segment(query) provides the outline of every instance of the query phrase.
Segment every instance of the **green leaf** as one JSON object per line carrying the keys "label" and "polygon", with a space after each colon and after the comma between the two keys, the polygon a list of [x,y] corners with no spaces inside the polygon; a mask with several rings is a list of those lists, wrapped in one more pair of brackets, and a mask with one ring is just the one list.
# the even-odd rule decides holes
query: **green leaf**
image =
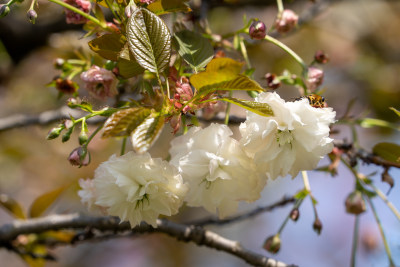
{"label": "green leaf", "polygon": [[190,12],[191,10],[187,4],[188,0],[158,0],[154,2],[147,6],[148,9],[153,12],[157,15],[159,15],[171,12]]}
{"label": "green leaf", "polygon": [[224,98],[220,98],[217,100],[229,102],[237,105],[243,108],[259,115],[269,117],[269,116],[273,116],[273,112],[271,107],[266,103],[262,103],[253,101],[243,100],[230,97],[226,97]]}
{"label": "green leaf", "polygon": [[309,195],[309,191],[305,189],[301,190],[294,195],[295,200],[296,199],[299,200],[303,199]]}
{"label": "green leaf", "polygon": [[400,145],[392,143],[391,143],[384,142],[376,144],[373,148],[373,153],[386,160],[391,162],[400,163]]}
{"label": "green leaf", "polygon": [[400,111],[393,107],[390,107],[389,109],[395,112],[397,116],[399,116],[400,118]]}
{"label": "green leaf", "polygon": [[32,218],[40,217],[54,202],[64,191],[66,188],[66,186],[63,186],[44,194],[35,199],[30,208],[29,216]]}
{"label": "green leaf", "polygon": [[244,64],[244,63],[236,61],[230,58],[216,58],[212,60],[211,60],[206,69],[207,72],[228,72],[232,74],[232,75],[239,74]]}
{"label": "green leaf", "polygon": [[26,216],[24,211],[23,210],[23,209],[19,203],[7,195],[3,194],[0,194],[0,205],[6,210],[12,214],[15,218],[22,219],[26,219]]}
{"label": "green leaf", "polygon": [[105,138],[119,136],[129,136],[133,130],[135,130],[138,126],[144,122],[146,118],[150,116],[151,110],[147,108],[141,107],[130,108],[121,110],[112,114],[107,120],[104,125],[104,131],[101,138]]}
{"label": "green leaf", "polygon": [[131,134],[131,142],[135,151],[139,153],[142,153],[148,150],[151,146],[158,138],[163,128],[165,120],[161,114],[153,112],[149,117],[145,119],[143,123],[138,126]]}
{"label": "green leaf", "polygon": [[104,58],[109,60],[116,61],[117,61],[119,53],[123,48],[126,41],[125,37],[121,34],[111,33],[113,34],[105,34],[99,37],[94,39],[88,43],[89,46],[91,50],[97,53]]}
{"label": "green leaf", "polygon": [[378,127],[383,127],[392,129],[400,131],[400,127],[397,125],[384,120],[377,119],[371,118],[365,118],[357,121],[360,125],[360,126],[365,128]]}
{"label": "green leaf", "polygon": [[168,29],[164,22],[157,16],[146,9],[138,8],[131,16],[128,21],[127,28],[127,33],[129,48],[138,63],[144,68],[154,73],[161,73],[166,67],[167,69],[169,63],[171,50],[171,37]]}
{"label": "green leaf", "polygon": [[138,75],[143,73],[144,72],[144,68],[141,66],[135,61],[131,61],[120,58],[118,61],[117,66],[117,67],[119,71],[119,75],[127,79]]}
{"label": "green leaf", "polygon": [[210,42],[200,34],[188,30],[184,30],[179,32],[174,35],[173,43],[180,56],[197,72],[201,68],[205,67],[212,59],[214,55],[214,50]]}

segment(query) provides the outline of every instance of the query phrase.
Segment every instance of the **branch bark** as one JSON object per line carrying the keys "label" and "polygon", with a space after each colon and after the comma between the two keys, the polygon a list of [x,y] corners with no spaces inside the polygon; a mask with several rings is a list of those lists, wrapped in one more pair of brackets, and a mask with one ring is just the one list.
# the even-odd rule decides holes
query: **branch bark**
{"label": "branch bark", "polygon": [[65,215],[52,215],[45,217],[22,221],[18,220],[0,227],[0,247],[10,247],[10,243],[20,235],[25,234],[40,233],[51,230],[55,231],[65,229],[94,229],[103,232],[111,231],[116,234],[125,232],[140,233],[163,233],[175,238],[180,241],[187,242],[192,242],[200,246],[204,246],[229,253],[241,259],[254,266],[282,267],[293,266],[264,256],[249,250],[241,246],[239,242],[227,239],[213,232],[198,226],[178,224],[164,219],[157,221],[157,228],[144,224],[131,229],[129,223],[125,222],[120,223],[119,219],[114,217],[93,217],[77,214],[69,214]]}

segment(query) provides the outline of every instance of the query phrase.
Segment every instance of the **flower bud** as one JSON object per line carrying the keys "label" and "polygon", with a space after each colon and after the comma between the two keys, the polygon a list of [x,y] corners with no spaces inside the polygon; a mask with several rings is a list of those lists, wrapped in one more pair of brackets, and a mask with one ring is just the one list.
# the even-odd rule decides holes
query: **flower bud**
{"label": "flower bud", "polygon": [[86,131],[81,131],[78,138],[79,140],[79,144],[82,145],[86,143],[88,139],[88,137]]}
{"label": "flower bud", "polygon": [[0,7],[0,18],[4,17],[9,14],[10,10],[9,6],[5,4],[1,4]]}
{"label": "flower bud", "polygon": [[62,124],[58,125],[60,126],[54,128],[50,130],[46,138],[47,140],[51,140],[57,138],[59,136],[63,129],[65,129],[64,125]]}
{"label": "flower bud", "polygon": [[72,80],[60,78],[57,78],[55,81],[55,86],[57,90],[63,93],[72,94],[76,92],[78,88],[78,86]]}
{"label": "flower bud", "polygon": [[68,128],[67,132],[62,136],[62,141],[63,143],[68,141],[69,140],[71,135],[73,131],[73,127],[69,128]]}
{"label": "flower bud", "polygon": [[311,91],[313,91],[319,86],[323,83],[324,73],[323,71],[319,69],[314,67],[309,67],[311,68],[308,68],[307,80],[306,81],[307,88]]}
{"label": "flower bud", "polygon": [[79,103],[77,99],[75,98],[69,98],[67,101],[67,106],[71,108],[75,108],[79,107]]}
{"label": "flower bud", "polygon": [[254,21],[251,25],[249,29],[249,34],[251,38],[251,39],[260,40],[264,39],[264,38],[266,35],[266,28],[265,24],[261,21]]}
{"label": "flower bud", "polygon": [[394,180],[388,172],[388,169],[384,169],[386,170],[382,173],[381,180],[383,182],[385,182],[389,184],[390,185],[390,189],[388,190],[391,190],[393,188],[394,184]]}
{"label": "flower bud", "polygon": [[325,63],[329,62],[329,56],[322,51],[323,50],[319,50],[315,53],[314,58],[315,62],[322,64],[327,64]]}
{"label": "flower bud", "polygon": [[290,213],[290,219],[294,221],[297,221],[299,217],[300,213],[299,214],[299,210],[298,208],[294,208]]}
{"label": "flower bud", "polygon": [[37,14],[35,10],[32,9],[27,12],[27,17],[32,24],[35,24],[37,18]]}
{"label": "flower bud", "polygon": [[[68,9],[65,9],[66,22],[69,24],[82,24],[87,23],[88,19],[77,13]],[[62,0],[66,3],[88,14],[90,13],[91,6],[91,2],[86,0]]]}
{"label": "flower bud", "polygon": [[352,214],[359,214],[364,212],[365,210],[366,212],[366,204],[361,192],[359,191],[355,191],[351,193],[350,193],[346,199],[345,204],[346,208],[346,212]]}
{"label": "flower bud", "polygon": [[281,84],[280,80],[276,78],[276,75],[271,73],[268,73],[264,76],[267,82],[267,86],[272,89],[274,90],[279,88],[281,85]]}
{"label": "flower bud", "polygon": [[276,29],[279,33],[286,33],[290,31],[297,25],[298,19],[298,15],[294,12],[291,10],[285,9],[276,20],[274,25]]}
{"label": "flower bud", "polygon": [[65,60],[61,58],[57,58],[57,60],[56,58],[53,64],[56,69],[62,69],[65,62]]}
{"label": "flower bud", "polygon": [[322,223],[319,219],[318,217],[317,217],[314,222],[313,224],[313,228],[315,232],[316,232],[319,236],[322,230]]}
{"label": "flower bud", "polygon": [[274,254],[278,252],[280,250],[281,242],[279,234],[277,234],[273,236],[268,237],[264,243],[263,248],[269,252],[274,253]]}
{"label": "flower bud", "polygon": [[90,154],[86,148],[84,147],[77,147],[79,148],[75,148],[70,154],[68,158],[69,162],[74,166],[79,166],[79,167],[83,166],[87,166],[90,162]]}

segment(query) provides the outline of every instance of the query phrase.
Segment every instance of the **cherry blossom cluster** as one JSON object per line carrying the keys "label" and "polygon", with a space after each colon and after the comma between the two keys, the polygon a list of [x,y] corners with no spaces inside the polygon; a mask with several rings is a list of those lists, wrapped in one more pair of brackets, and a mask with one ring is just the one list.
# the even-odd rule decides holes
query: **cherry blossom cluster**
{"label": "cherry blossom cluster", "polygon": [[300,171],[314,169],[321,158],[332,151],[333,145],[329,137],[330,125],[335,119],[335,112],[330,107],[318,108],[312,107],[306,98],[292,102],[286,102],[276,93],[261,93],[255,100],[270,105],[273,111],[273,116],[265,117],[248,111],[246,121],[240,125],[241,139],[235,140],[228,126],[219,124],[212,124],[206,128],[192,127],[187,133],[172,140],[169,152],[171,157],[170,162],[159,159],[152,159],[149,153],[141,154],[130,152],[119,157],[114,155],[98,167],[93,180],[80,180],[82,190],[78,192],[82,202],[92,209],[95,205],[110,215],[118,216],[123,220],[129,221],[132,227],[137,226],[142,220],[156,227],[156,219],[161,215],[169,216],[177,213],[183,202],[192,207],[202,207],[212,213],[216,213],[221,218],[235,214],[239,201],[252,202],[258,199],[268,180],[289,175],[295,177]]}

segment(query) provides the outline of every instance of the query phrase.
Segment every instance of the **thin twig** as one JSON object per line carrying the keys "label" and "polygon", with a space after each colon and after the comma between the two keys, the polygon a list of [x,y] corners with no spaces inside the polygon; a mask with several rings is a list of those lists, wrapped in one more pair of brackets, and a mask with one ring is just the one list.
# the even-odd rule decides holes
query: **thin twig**
{"label": "thin twig", "polygon": [[157,220],[157,228],[153,228],[151,225],[143,224],[132,229],[127,222],[120,223],[119,219],[114,217],[93,217],[77,214],[68,214],[66,215],[52,215],[45,217],[26,220],[18,220],[0,227],[0,246],[5,247],[9,246],[10,242],[15,239],[18,235],[25,234],[40,233],[51,230],[55,231],[65,229],[86,229],[88,228],[97,230],[101,232],[113,231],[115,234],[127,232],[138,233],[163,233],[175,238],[180,241],[187,242],[192,242],[200,246],[205,246],[226,252],[244,260],[248,263],[255,266],[267,266],[274,267],[293,266],[264,256],[242,247],[239,242],[227,239],[213,232],[198,226],[178,224],[167,220]]}

